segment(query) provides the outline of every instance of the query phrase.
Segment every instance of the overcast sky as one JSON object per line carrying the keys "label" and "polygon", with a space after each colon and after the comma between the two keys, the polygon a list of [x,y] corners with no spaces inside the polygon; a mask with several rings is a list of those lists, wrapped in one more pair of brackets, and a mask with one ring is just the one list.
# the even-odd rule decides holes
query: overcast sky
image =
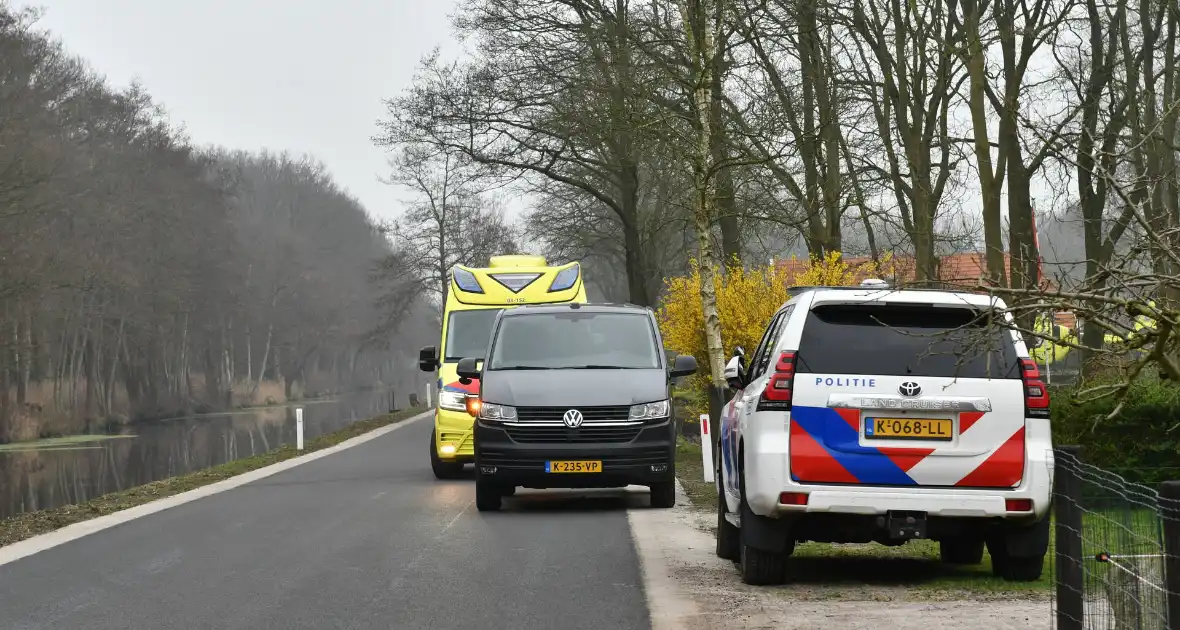
{"label": "overcast sky", "polygon": [[450,52],[457,47],[450,35],[448,17],[456,5],[454,0],[16,0],[13,5],[40,6],[46,12],[40,24],[60,37],[72,52],[83,58],[115,85],[124,86],[136,77],[166,109],[174,122],[183,123],[194,142],[251,150],[266,149],[312,154],[325,163],[339,184],[355,195],[376,218],[394,218],[401,193],[377,181],[386,168],[385,152],[370,142],[385,111],[381,101],[409,85],[420,58],[438,44]]}

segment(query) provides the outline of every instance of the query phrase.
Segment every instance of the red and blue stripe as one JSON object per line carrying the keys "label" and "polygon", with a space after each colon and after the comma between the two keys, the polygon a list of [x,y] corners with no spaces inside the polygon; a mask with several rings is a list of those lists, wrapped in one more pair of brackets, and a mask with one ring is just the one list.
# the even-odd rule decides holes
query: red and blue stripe
{"label": "red and blue stripe", "polygon": [[840,483],[853,483],[898,486],[918,485],[906,472],[934,450],[869,447],[860,445],[859,410],[822,407],[793,406],[791,413],[790,458],[792,479],[803,482]]}
{"label": "red and blue stripe", "polygon": [[[790,467],[792,479],[798,482],[864,484],[898,486],[920,485],[908,473],[915,466],[932,453],[935,449],[878,447],[865,446],[860,443],[860,411],[856,409],[836,409],[825,407],[794,406],[791,413],[790,430]],[[1025,433],[1022,427],[995,452],[954,485],[961,487],[1014,487],[1022,481],[1025,456]],[[984,414],[980,412],[964,412],[959,414],[959,433],[964,433],[978,422]]]}

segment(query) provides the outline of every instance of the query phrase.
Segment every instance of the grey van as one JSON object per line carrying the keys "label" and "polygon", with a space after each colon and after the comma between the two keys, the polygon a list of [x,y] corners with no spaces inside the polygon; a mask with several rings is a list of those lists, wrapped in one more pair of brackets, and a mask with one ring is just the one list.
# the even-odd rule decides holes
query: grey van
{"label": "grey van", "polygon": [[474,432],[477,510],[499,510],[502,498],[513,493],[517,487],[540,488],[622,487],[631,484],[649,486],[652,507],[672,507],[675,503],[675,453],[676,431],[671,402],[672,380],[696,373],[698,363],[691,355],[678,355],[669,366],[654,315],[649,308],[612,304],[566,304],[518,307],[498,314],[486,358],[467,357],[458,362],[457,373],[462,383],[479,379],[480,392],[469,408],[476,417]]}

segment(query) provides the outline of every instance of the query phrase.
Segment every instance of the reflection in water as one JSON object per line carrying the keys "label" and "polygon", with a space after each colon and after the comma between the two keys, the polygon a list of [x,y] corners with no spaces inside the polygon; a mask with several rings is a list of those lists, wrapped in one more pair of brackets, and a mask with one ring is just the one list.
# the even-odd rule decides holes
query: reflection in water
{"label": "reflection in water", "polygon": [[[123,427],[121,431],[134,437],[73,444],[66,448],[0,451],[0,519],[21,513],[80,503],[98,496],[263,453],[295,442],[295,406],[289,406],[166,420]],[[385,390],[348,395],[337,399],[302,403],[306,440],[341,429],[355,422],[388,412],[390,405],[390,391]]]}

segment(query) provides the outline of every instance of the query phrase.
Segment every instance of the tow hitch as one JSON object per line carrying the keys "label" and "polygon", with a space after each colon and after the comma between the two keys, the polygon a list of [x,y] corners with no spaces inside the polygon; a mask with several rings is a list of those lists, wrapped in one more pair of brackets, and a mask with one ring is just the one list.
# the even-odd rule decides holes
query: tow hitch
{"label": "tow hitch", "polygon": [[890,511],[883,517],[878,517],[878,525],[887,529],[889,537],[895,539],[921,539],[926,538],[927,526],[927,516],[926,512],[910,511]]}

